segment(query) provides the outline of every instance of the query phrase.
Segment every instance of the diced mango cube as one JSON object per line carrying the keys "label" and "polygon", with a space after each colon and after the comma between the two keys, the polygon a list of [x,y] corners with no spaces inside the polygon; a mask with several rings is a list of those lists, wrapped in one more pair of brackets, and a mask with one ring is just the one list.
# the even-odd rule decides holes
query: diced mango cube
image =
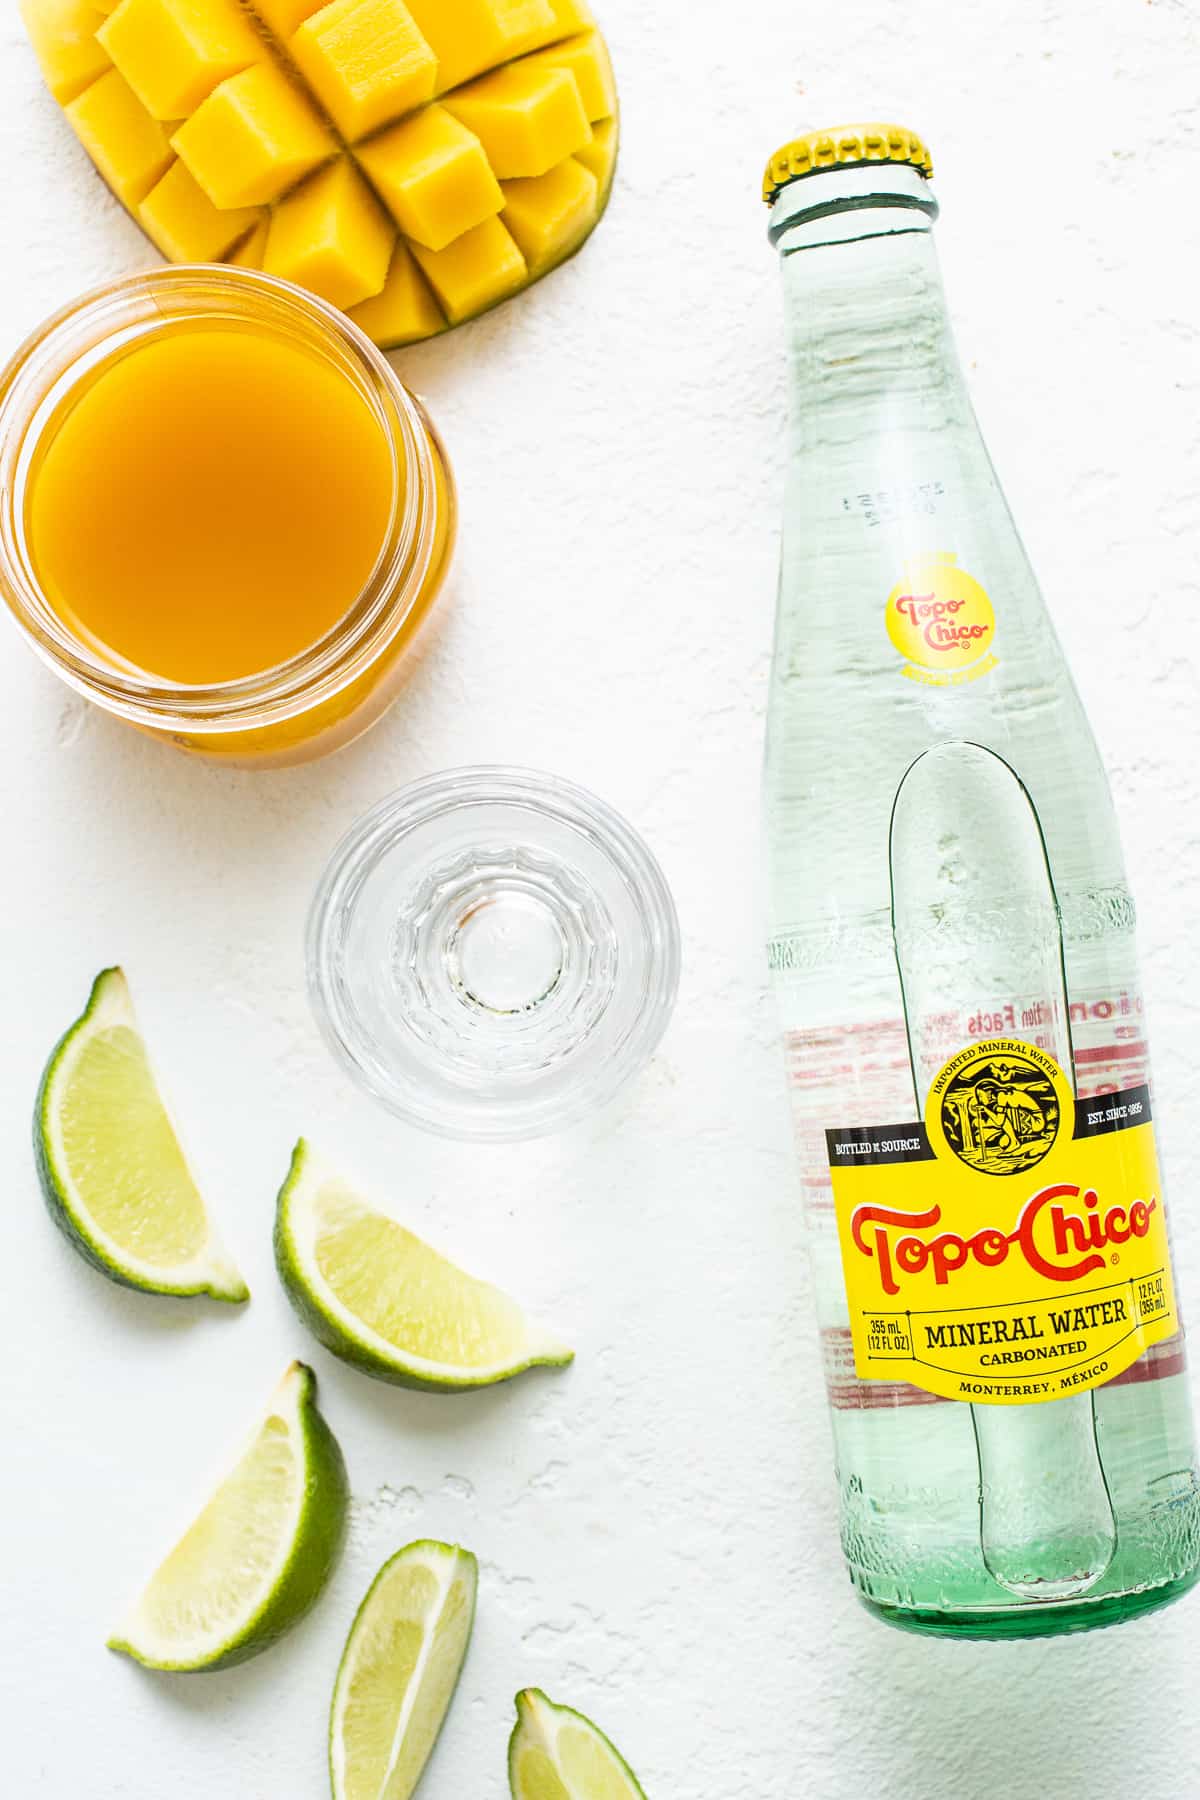
{"label": "diced mango cube", "polygon": [[444,0],[408,0],[419,29],[438,59],[436,92],[440,95],[485,70],[522,52],[546,30],[554,31],[554,12],[549,0],[457,0],[453,5]]}
{"label": "diced mango cube", "polygon": [[285,41],[310,17],[324,4],[326,0],[250,0],[253,9],[279,39]]}
{"label": "diced mango cube", "polygon": [[270,215],[263,217],[251,233],[243,242],[226,260],[232,265],[258,271],[262,269],[270,227]]}
{"label": "diced mango cube", "polygon": [[260,209],[223,210],[216,208],[182,163],[177,160],[141,203],[137,215],[147,234],[169,260],[180,262],[208,262],[220,260],[259,224]]}
{"label": "diced mango cube", "polygon": [[596,176],[601,196],[605,195],[610,185],[615,167],[618,147],[618,132],[616,118],[609,118],[598,122],[593,127],[590,142],[575,153],[576,160]]}
{"label": "diced mango cube", "polygon": [[298,29],[289,46],[294,60],[345,137],[354,142],[432,98],[437,70],[436,57],[402,0],[332,0]]}
{"label": "diced mango cube", "polygon": [[568,70],[574,75],[589,119],[593,122],[613,116],[617,106],[615,79],[606,44],[599,32],[593,31],[584,35],[572,37],[524,58],[519,66],[547,67]]}
{"label": "diced mango cube", "polygon": [[503,183],[505,203],[503,221],[521,250],[532,273],[537,273],[560,259],[584,239],[594,219],[598,200],[598,184],[595,176],[574,159],[569,158],[542,176]]}
{"label": "diced mango cube", "polygon": [[395,228],[358,171],[344,156],[280,202],[274,211],[263,265],[264,271],[308,287],[335,306],[349,308],[379,293],[386,281],[396,236]]}
{"label": "diced mango cube", "polygon": [[163,124],[151,116],[116,69],[111,68],[65,108],[66,115],[110,189],[127,208],[135,209],[171,166],[174,156]]}
{"label": "diced mango cube", "polygon": [[591,128],[576,81],[569,70],[530,66],[524,61],[493,72],[445,97],[443,105],[478,137],[499,180],[540,175],[587,144],[591,137]]}
{"label": "diced mango cube", "polygon": [[555,19],[556,38],[563,38],[594,30],[596,25],[595,15],[585,0],[549,0]]}
{"label": "diced mango cube", "polygon": [[349,316],[367,335],[384,348],[390,348],[424,339],[442,330],[447,322],[410,251],[401,240],[396,246],[385,286],[379,294],[351,310]]}
{"label": "diced mango cube", "polygon": [[522,40],[519,49],[510,54],[519,54],[539,48],[573,35],[589,31],[595,28],[595,18],[585,0],[547,0],[553,16],[551,25],[539,29],[526,40]]}
{"label": "diced mango cube", "polygon": [[255,65],[222,83],[172,137],[172,146],[216,206],[231,207],[270,203],[337,152],[337,142],[311,103],[276,64]]}
{"label": "diced mango cube", "polygon": [[21,0],[21,14],[48,88],[60,105],[71,101],[111,66],[111,59],[95,37],[104,17],[91,0]]}
{"label": "diced mango cube", "polygon": [[451,323],[455,324],[490,307],[526,283],[528,272],[519,248],[499,218],[489,219],[436,253],[414,243],[411,250],[440,301]]}
{"label": "diced mango cube", "polygon": [[404,233],[432,250],[442,249],[455,238],[502,210],[504,197],[479,139],[436,103],[358,148],[358,159]]}
{"label": "diced mango cube", "polygon": [[178,120],[192,112],[220,82],[267,55],[266,46],[237,0],[123,0],[96,34],[101,44],[150,113],[159,119]]}

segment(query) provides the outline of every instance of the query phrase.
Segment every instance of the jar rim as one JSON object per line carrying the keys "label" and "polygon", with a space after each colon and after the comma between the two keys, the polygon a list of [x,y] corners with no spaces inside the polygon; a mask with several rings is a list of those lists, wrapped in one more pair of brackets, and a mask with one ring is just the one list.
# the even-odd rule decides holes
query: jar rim
{"label": "jar rim", "polygon": [[[274,276],[226,265],[193,264],[164,268],[118,279],[86,292],[48,318],[19,348],[0,374],[0,593],[34,651],[76,690],[134,724],[199,734],[274,725],[332,699],[373,665],[399,634],[421,595],[436,550],[438,495],[429,419],[378,348],[344,314],[309,292]],[[108,356],[123,343],[187,319],[222,318],[300,338],[323,354],[359,387],[384,435],[392,466],[392,502],[387,528],[372,573],[342,616],[323,636],[284,662],[233,680],[202,684],[173,681],[105,659],[69,628],[41,589],[25,541],[25,497],[29,467],[51,418],[87,373],[86,358]]]}

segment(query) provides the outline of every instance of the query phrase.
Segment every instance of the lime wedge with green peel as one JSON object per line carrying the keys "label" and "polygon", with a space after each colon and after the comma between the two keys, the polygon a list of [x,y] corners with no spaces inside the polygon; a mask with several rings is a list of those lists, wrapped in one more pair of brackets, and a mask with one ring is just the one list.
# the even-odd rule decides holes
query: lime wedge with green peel
{"label": "lime wedge with green peel", "polygon": [[280,1277],[296,1311],[320,1341],[337,1356],[369,1374],[404,1386],[439,1391],[464,1391],[497,1383],[538,1364],[564,1365],[574,1354],[544,1330],[530,1324],[516,1303],[498,1289],[463,1272],[393,1219],[373,1209],[342,1179],[319,1160],[302,1140],[295,1150],[289,1175],[279,1195],[274,1248]]}
{"label": "lime wedge with green peel", "polygon": [[314,1374],[297,1362],[288,1369],[262,1419],[232,1469],[156,1571],[122,1627],[108,1645],[149,1668],[171,1671],[209,1671],[229,1666],[260,1654],[297,1623],[315,1602],[335,1564],[344,1536],[348,1504],[347,1476],[340,1448],[318,1409]]}
{"label": "lime wedge with green peel", "polygon": [[225,1302],[244,1302],[250,1294],[214,1230],[162,1100],[136,1020],[124,972],[114,967],[96,977],[86,1010],[59,1041],[45,1069],[35,1106],[34,1145],[39,1174],[50,1213],[77,1250],[109,1279],[138,1290],[176,1296],[208,1295]]}
{"label": "lime wedge with green peel", "polygon": [[409,1800],[432,1752],[457,1685],[473,1626],[477,1584],[477,1560],[469,1552],[434,1541],[411,1543],[385,1564],[367,1593],[349,1634],[334,1690],[330,1735],[330,1771],[334,1800]]}
{"label": "lime wedge with green peel", "polygon": [[509,1781],[513,1800],[646,1800],[643,1790],[616,1748],[590,1720],[569,1708],[552,1703],[539,1689],[527,1689],[516,1697],[518,1720],[509,1747]]}

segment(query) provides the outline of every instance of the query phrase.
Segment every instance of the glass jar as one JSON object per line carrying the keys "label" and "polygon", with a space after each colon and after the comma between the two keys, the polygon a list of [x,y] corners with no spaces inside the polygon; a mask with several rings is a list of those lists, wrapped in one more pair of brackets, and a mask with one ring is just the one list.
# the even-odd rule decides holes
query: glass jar
{"label": "glass jar", "polygon": [[[395,699],[403,678],[402,659],[437,597],[452,552],[457,518],[453,481],[440,439],[421,403],[402,384],[383,355],[338,311],[288,283],[236,267],[178,267],[130,277],[88,294],[49,320],[17,353],[0,378],[0,593],[38,654],[76,691],[138,728],[195,753],[247,765],[275,766],[303,761],[344,745],[372,725]],[[381,428],[392,462],[392,504],[381,550],[364,588],[333,628],[289,660],[252,675],[202,686],[159,679],[109,656],[55,610],[38,580],[28,537],[29,494],[40,448],[82,389],[110,359],[169,329],[210,323],[274,336],[319,357],[357,390]]]}

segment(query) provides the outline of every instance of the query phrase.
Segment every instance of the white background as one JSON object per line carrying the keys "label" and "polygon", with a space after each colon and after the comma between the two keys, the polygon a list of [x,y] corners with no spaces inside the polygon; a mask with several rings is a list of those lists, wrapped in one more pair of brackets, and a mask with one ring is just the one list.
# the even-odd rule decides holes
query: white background
{"label": "white background", "polygon": [[[1111,768],[1137,893],[1184,1303],[1200,1311],[1200,1231],[1195,1223],[1200,729],[1198,694],[1200,36],[1192,0],[1011,0],[1004,5],[606,0],[625,109],[623,160],[609,216],[583,256],[498,314],[398,360],[445,430],[462,484],[464,535],[450,591],[400,704],[368,740],[330,761],[276,776],[215,770],[146,741],[79,703],[7,633],[0,668],[5,869],[0,1067],[3,1197],[0,1706],[6,1715],[2,1787],[15,1795],[319,1800],[327,1699],[347,1623],[376,1565],[409,1537],[443,1534],[477,1550],[484,1572],[476,1642],[422,1800],[499,1797],[513,1691],[531,1682],[597,1716],[625,1750],[653,1800],[1020,1800],[1200,1793],[1200,1602],[1083,1640],[958,1648],[890,1633],[856,1608],[838,1562],[828,1440],[762,940],[757,789],[779,520],[784,384],[778,279],[756,190],[766,155],[801,125],[894,116],[926,133],[939,164],[945,278],[977,404]],[[351,818],[402,781],[474,759],[540,765],[589,784],[642,827],[674,883],[686,938],[682,1001],[657,1060],[615,1111],[567,1137],[501,1150],[444,1145],[399,1128],[342,1080],[317,1039],[301,986],[302,917],[321,863]],[[351,1548],[316,1614],[284,1645],[247,1668],[205,1679],[151,1677],[103,1650],[105,1633],[296,1355],[310,1357],[351,1469],[355,1499]],[[210,1200],[255,1292],[240,1313],[122,1294],[84,1267],[47,1223],[31,1167],[27,1122],[42,1059],[103,964],[125,963],[162,1076]],[[300,1131],[412,1224],[570,1334],[578,1364],[470,1399],[412,1396],[363,1379],[308,1342],[276,1285],[269,1251],[273,1196]],[[0,31],[0,349],[88,285],[153,263],[42,90],[11,1]]]}

